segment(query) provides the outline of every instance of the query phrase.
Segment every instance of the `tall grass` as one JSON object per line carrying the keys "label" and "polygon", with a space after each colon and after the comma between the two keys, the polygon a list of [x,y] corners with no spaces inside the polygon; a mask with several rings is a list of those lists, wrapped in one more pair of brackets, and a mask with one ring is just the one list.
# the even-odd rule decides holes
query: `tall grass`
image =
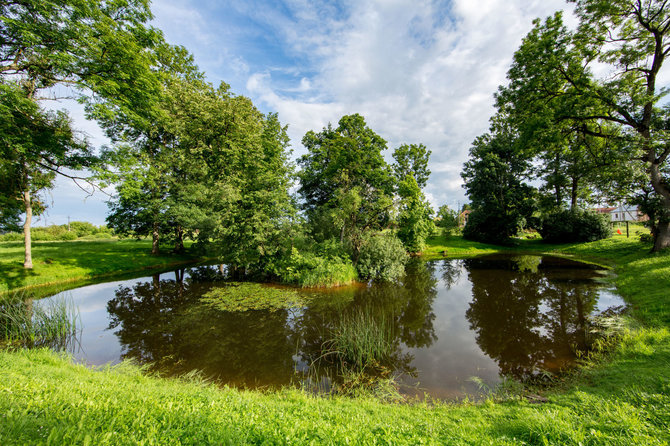
{"label": "tall grass", "polygon": [[388,363],[396,352],[394,327],[391,321],[384,317],[376,317],[373,311],[366,309],[358,309],[343,316],[339,323],[333,331],[331,339],[326,342],[327,350],[335,354],[345,363],[360,369],[375,365]]}
{"label": "tall grass", "polygon": [[34,301],[20,293],[5,299],[0,304],[0,338],[11,345],[19,344],[29,347],[40,347],[44,346],[59,350],[64,350],[73,345],[76,338],[79,316],[78,308],[74,304],[72,298],[62,297]]}
{"label": "tall grass", "polygon": [[345,313],[332,330],[328,339],[323,343],[321,356],[310,367],[307,383],[311,383],[311,390],[321,393],[329,393],[357,397],[372,397],[385,401],[398,401],[404,399],[399,391],[397,382],[399,363],[403,363],[396,339],[393,321],[386,317],[380,317],[370,308],[360,308],[354,311]]}

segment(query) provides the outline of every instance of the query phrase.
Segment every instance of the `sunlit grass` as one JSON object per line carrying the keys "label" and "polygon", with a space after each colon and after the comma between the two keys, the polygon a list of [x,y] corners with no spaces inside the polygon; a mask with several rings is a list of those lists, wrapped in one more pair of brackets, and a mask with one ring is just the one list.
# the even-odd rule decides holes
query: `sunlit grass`
{"label": "sunlit grass", "polygon": [[117,274],[122,272],[139,271],[143,269],[191,261],[192,257],[169,254],[167,249],[165,254],[154,256],[150,254],[151,242],[147,240],[99,240],[93,241],[33,242],[33,270],[23,269],[23,242],[0,242],[0,294],[8,291],[50,284],[66,284],[92,278]]}
{"label": "sunlit grass", "polygon": [[[479,404],[466,403],[457,405],[434,402],[411,404],[386,404],[372,398],[319,397],[289,389],[272,392],[243,391],[194,382],[148,376],[132,365],[92,370],[43,349],[0,354],[0,444],[87,444],[106,445],[129,444],[492,444],[500,445],[541,444],[579,445],[635,444],[646,445],[666,444],[670,439],[668,427],[670,401],[667,372],[653,377],[645,368],[637,375],[603,392],[599,383],[611,379],[600,368],[590,371],[585,385],[549,395],[545,404],[534,404],[523,398],[500,403],[491,398]],[[625,349],[616,361],[640,365],[649,357],[658,360],[667,359],[667,352],[654,347],[651,352],[632,346]],[[656,346],[667,342],[656,337]]]}

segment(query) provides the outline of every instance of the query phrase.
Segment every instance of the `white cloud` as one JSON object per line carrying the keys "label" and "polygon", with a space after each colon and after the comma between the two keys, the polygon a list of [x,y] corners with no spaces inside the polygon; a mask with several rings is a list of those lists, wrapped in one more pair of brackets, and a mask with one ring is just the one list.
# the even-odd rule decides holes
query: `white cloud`
{"label": "white cloud", "polygon": [[488,120],[493,112],[493,94],[504,81],[506,72],[523,36],[531,29],[533,19],[549,15],[565,6],[564,1],[455,0],[445,15],[445,4],[431,1],[386,1],[352,2],[347,21],[332,21],[322,28],[312,26],[312,6],[294,1],[293,6],[303,12],[306,20],[276,25],[289,27],[284,31],[294,51],[307,53],[313,62],[315,73],[310,80],[312,95],[296,97],[276,87],[271,72],[251,73],[247,85],[248,95],[268,108],[278,111],[281,120],[290,125],[293,143],[297,153],[303,151],[298,142],[307,130],[318,130],[329,121],[335,123],[341,115],[356,112],[363,114],[371,128],[387,140],[392,148],[402,143],[424,142],[432,151],[431,167],[434,172],[426,190],[438,204],[455,200],[465,201],[460,172],[472,139],[488,129]]}

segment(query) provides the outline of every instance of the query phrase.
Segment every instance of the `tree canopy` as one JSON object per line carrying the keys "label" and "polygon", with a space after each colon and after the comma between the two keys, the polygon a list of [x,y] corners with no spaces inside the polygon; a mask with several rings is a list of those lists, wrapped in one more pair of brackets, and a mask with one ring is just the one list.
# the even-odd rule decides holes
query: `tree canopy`
{"label": "tree canopy", "polygon": [[[667,92],[657,84],[670,46],[670,7],[666,2],[653,0],[643,2],[630,0],[603,1],[593,0],[575,0],[579,26],[575,32],[566,29],[559,13],[543,21],[537,20],[534,28],[526,37],[516,54],[508,75],[509,85],[501,88],[498,97],[498,107],[506,112],[526,143],[538,145],[548,137],[557,137],[556,127],[568,128],[602,140],[601,146],[609,149],[610,165],[626,161],[633,170],[638,163],[646,173],[648,183],[659,206],[652,224],[656,250],[670,246],[670,187],[668,182],[667,161],[670,151],[667,141],[667,110],[660,102]],[[593,76],[592,68],[596,65],[609,71],[608,77]],[[629,189],[629,198],[635,191]]]}

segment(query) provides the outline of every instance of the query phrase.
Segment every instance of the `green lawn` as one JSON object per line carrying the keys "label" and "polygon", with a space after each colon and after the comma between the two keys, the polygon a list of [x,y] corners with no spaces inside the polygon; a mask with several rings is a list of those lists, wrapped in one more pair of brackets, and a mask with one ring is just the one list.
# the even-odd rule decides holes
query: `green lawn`
{"label": "green lawn", "polygon": [[151,256],[151,242],[147,240],[124,240],[104,239],[106,240],[84,241],[33,242],[33,270],[23,269],[23,242],[0,242],[0,294],[9,291],[45,285],[55,287],[72,286],[86,280],[136,271],[195,261],[192,256],[179,256],[168,254]]}
{"label": "green lawn", "polygon": [[[547,403],[534,404],[524,396],[453,405],[440,403],[392,404],[364,398],[318,397],[295,390],[268,392],[221,389],[205,383],[145,376],[138,367],[131,365],[91,370],[47,350],[0,352],[0,444],[369,444],[494,444],[649,445],[670,443],[670,316],[670,252],[649,255],[649,246],[618,235],[608,240],[579,245],[546,246],[533,241],[522,242],[514,250],[535,252],[548,251],[611,265],[615,273],[612,280],[633,309],[628,331],[614,347],[550,389],[527,389],[547,397]],[[495,252],[494,248],[453,238],[430,241],[436,255],[445,250],[456,255]]]}

